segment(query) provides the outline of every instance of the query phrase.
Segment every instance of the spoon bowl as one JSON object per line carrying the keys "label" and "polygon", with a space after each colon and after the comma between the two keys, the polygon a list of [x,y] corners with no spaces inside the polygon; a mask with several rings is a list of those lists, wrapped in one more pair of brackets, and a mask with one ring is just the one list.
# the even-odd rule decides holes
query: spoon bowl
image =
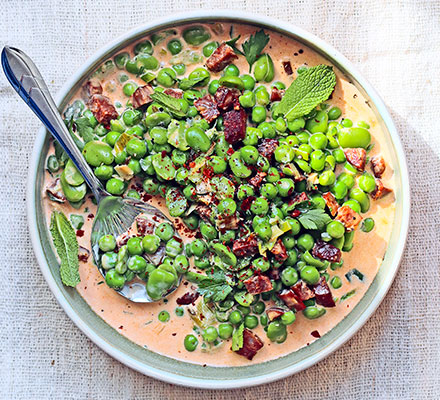
{"label": "spoon bowl", "polygon": [[[132,227],[137,216],[144,214],[152,217],[156,216],[163,222],[171,222],[161,211],[154,207],[141,201],[130,198],[123,198],[110,195],[104,188],[93,172],[76,145],[60,114],[43,78],[32,60],[22,51],[13,47],[5,46],[1,55],[2,66],[7,79],[20,96],[43,123],[52,135],[63,148],[78,170],[91,190],[98,204],[98,208],[92,228],[91,243],[95,263],[104,277],[106,273],[100,262],[98,241],[101,236],[108,234],[118,237]],[[146,303],[156,301],[151,299],[147,293],[145,283],[141,280],[136,279],[124,285],[117,293],[134,302],[141,302]],[[179,286],[181,279],[180,276],[177,284],[165,293],[162,298],[167,296]],[[160,261],[152,255],[148,260],[157,265]]]}

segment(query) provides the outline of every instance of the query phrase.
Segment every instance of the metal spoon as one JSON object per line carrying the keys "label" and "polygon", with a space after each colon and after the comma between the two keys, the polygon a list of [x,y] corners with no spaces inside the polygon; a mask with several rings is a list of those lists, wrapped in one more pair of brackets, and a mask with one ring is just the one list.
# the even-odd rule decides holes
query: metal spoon
{"label": "metal spoon", "polygon": [[[34,63],[25,53],[18,49],[5,46],[1,55],[2,66],[7,79],[20,96],[38,117],[57,141],[61,145],[84,178],[92,192],[98,204],[98,209],[93,224],[91,238],[92,249],[95,263],[104,277],[106,271],[100,266],[98,240],[102,235],[111,234],[116,237],[125,232],[130,228],[139,214],[155,215],[160,219],[172,223],[161,211],[154,207],[138,200],[130,198],[123,198],[110,195],[103,187],[85,160],[64,123],[57,108],[41,75]],[[154,301],[147,294],[144,281],[138,280],[126,284],[118,293],[131,301],[146,303]],[[174,291],[180,283],[180,278],[177,286],[169,290],[164,296],[165,297]]]}

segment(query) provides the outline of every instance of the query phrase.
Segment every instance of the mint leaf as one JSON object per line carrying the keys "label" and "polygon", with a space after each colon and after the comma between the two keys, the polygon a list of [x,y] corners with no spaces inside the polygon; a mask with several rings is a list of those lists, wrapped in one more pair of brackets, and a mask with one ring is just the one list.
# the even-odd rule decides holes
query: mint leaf
{"label": "mint leaf", "polygon": [[161,92],[155,92],[149,96],[156,102],[160,104],[163,108],[177,117],[184,117],[187,115],[182,111],[182,106],[179,100],[171,96]]}
{"label": "mint leaf", "polygon": [[50,230],[57,253],[61,261],[60,270],[61,279],[64,285],[74,287],[80,282],[78,252],[79,248],[75,232],[67,218],[62,212],[54,211],[51,216]]}
{"label": "mint leaf", "polygon": [[182,79],[179,84],[179,88],[182,90],[187,90],[195,86],[206,79],[206,77],[199,77],[195,78],[191,78],[193,79],[186,78]]}
{"label": "mint leaf", "polygon": [[320,65],[309,68],[298,76],[292,83],[285,93],[277,108],[278,112],[284,115],[285,119],[292,120],[307,114],[322,102],[328,99],[336,84],[336,77],[331,66],[324,65]]}
{"label": "mint leaf", "polygon": [[301,215],[298,219],[302,226],[306,229],[314,230],[319,229],[320,230],[324,228],[327,223],[331,221],[331,217],[321,209],[314,209],[307,211]]}
{"label": "mint leaf", "polygon": [[85,117],[82,117],[75,120],[74,119],[74,123],[76,127],[77,132],[79,135],[84,141],[86,143],[96,139],[93,128],[90,124],[90,123],[89,119]]}
{"label": "mint leaf", "polygon": [[223,271],[216,270],[213,274],[207,275],[198,281],[198,287],[197,291],[206,298],[208,298],[210,301],[217,302],[223,301],[231,292],[232,288],[227,282]]}
{"label": "mint leaf", "polygon": [[250,67],[249,71],[251,71],[253,65],[269,41],[271,37],[265,33],[263,29],[255,33],[255,35],[251,35],[249,39],[242,44],[243,53]]}
{"label": "mint leaf", "polygon": [[234,332],[232,338],[232,345],[231,347],[233,351],[237,351],[241,349],[243,346],[243,338],[244,328],[244,324],[242,323]]}

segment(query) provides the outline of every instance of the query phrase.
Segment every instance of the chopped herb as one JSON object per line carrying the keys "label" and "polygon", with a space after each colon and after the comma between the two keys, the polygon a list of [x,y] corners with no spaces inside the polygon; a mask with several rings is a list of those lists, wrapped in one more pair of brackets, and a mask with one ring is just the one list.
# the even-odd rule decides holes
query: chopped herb
{"label": "chopped herb", "polygon": [[285,93],[277,109],[278,112],[284,115],[287,120],[291,121],[296,118],[302,117],[310,112],[319,104],[328,99],[336,84],[336,77],[331,66],[323,65],[319,65],[314,67],[309,68],[300,74],[292,83]]}
{"label": "chopped herb", "polygon": [[232,345],[231,347],[233,351],[237,351],[241,349],[243,346],[243,338],[244,328],[244,324],[242,323],[234,332],[232,338]]}
{"label": "chopped herb", "polygon": [[314,209],[304,212],[298,219],[299,221],[304,228],[313,230],[318,229],[323,229],[327,223],[331,221],[331,217],[327,214],[326,214],[324,210],[320,209]]}
{"label": "chopped herb", "polygon": [[354,289],[341,296],[340,302],[341,300],[341,302],[353,296],[356,292],[356,290]]}
{"label": "chopped herb", "polygon": [[53,211],[51,218],[50,230],[57,253],[61,261],[60,270],[61,279],[64,285],[74,287],[80,282],[78,254],[79,248],[75,232],[66,216],[61,212],[57,211]]}
{"label": "chopped herb", "polygon": [[177,99],[171,96],[161,92],[155,92],[149,96],[154,100],[154,101],[158,103],[166,110],[170,112],[177,117],[184,117],[187,115],[183,111],[181,102]]}
{"label": "chopped herb", "polygon": [[96,284],[99,285],[100,285],[104,283],[104,281],[101,281]]}
{"label": "chopped herb", "polygon": [[224,272],[219,270],[209,275],[206,275],[198,281],[198,292],[206,298],[213,302],[217,302],[222,301],[231,293],[232,287],[228,285]]}
{"label": "chopped herb", "polygon": [[355,268],[353,269],[352,269],[345,274],[346,279],[350,282],[351,282],[351,278],[353,274],[354,275],[361,281],[365,280],[364,279],[364,274],[363,274],[358,270]]}
{"label": "chopped herb", "polygon": [[206,77],[199,77],[195,78],[191,78],[193,79],[186,78],[182,79],[179,83],[179,88],[182,90],[187,90],[195,86],[206,79]]}

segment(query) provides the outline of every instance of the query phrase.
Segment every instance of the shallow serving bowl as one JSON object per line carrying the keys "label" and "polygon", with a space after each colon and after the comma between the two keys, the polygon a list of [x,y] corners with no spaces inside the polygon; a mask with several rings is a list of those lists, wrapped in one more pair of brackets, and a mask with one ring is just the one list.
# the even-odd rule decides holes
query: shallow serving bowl
{"label": "shallow serving bowl", "polygon": [[395,167],[396,186],[395,190],[396,204],[395,220],[386,254],[376,277],[365,295],[347,317],[328,333],[310,345],[286,356],[260,364],[230,368],[193,365],[151,352],[133,343],[118,333],[93,312],[75,289],[64,287],[60,280],[58,263],[51,246],[51,241],[43,210],[42,195],[45,156],[49,146],[49,134],[42,128],[38,134],[33,152],[28,183],[27,203],[30,232],[34,249],[43,274],[56,298],[71,319],[89,338],[110,355],[127,365],[145,374],[171,383],[202,388],[229,388],[250,386],[269,382],[293,374],[314,364],[333,352],[357,332],[380,304],[387,292],[397,272],[404,248],[408,229],[410,204],[408,172],[402,146],[395,127],[384,104],[375,91],[348,60],[333,48],[313,35],[292,25],[265,17],[230,11],[212,11],[208,12],[193,12],[168,17],[135,29],[99,50],[62,88],[57,98],[60,109],[64,108],[83,80],[103,62],[116,52],[153,31],[187,23],[220,21],[250,24],[276,31],[303,43],[327,58],[329,62],[339,68],[368,99],[385,135],[386,144],[391,150],[391,162]]}

